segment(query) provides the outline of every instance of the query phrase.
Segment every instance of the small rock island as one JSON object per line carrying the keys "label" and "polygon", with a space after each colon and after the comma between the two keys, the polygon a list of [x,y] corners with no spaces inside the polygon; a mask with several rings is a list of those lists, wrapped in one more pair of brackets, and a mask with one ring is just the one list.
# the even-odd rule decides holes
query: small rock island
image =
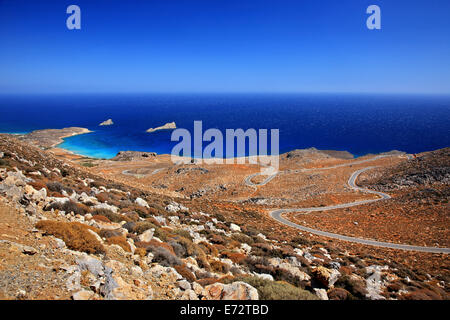
{"label": "small rock island", "polygon": [[114,124],[115,123],[111,120],[113,119],[109,119],[105,121],[103,121],[103,122],[98,125],[100,126],[109,126]]}
{"label": "small rock island", "polygon": [[169,122],[171,123],[167,123],[162,126],[161,126],[154,128],[150,128],[145,132],[151,133],[159,130],[176,129],[176,125],[175,122]]}

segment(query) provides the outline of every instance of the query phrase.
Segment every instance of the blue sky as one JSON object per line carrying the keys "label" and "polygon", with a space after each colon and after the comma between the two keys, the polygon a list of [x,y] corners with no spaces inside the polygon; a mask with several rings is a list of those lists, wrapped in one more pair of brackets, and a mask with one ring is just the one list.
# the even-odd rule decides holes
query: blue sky
{"label": "blue sky", "polygon": [[[90,0],[52,1],[0,0],[0,93],[84,93],[183,92],[298,92],[450,93],[450,1],[358,0],[194,0],[102,1]],[[382,30],[368,30],[366,26],[366,8],[373,3],[379,5],[382,13]],[[82,30],[67,30],[66,25],[66,7],[71,4],[80,5]]]}

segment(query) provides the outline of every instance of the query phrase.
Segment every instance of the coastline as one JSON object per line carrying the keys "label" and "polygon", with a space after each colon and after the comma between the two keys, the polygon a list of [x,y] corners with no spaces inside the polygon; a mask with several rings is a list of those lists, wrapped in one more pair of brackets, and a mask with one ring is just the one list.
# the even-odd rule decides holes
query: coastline
{"label": "coastline", "polygon": [[45,129],[35,130],[24,134],[14,133],[4,133],[16,136],[21,140],[29,143],[43,149],[49,149],[54,148],[63,143],[65,138],[94,132],[86,128],[80,127],[67,127],[69,128],[55,129]]}
{"label": "coastline", "polygon": [[[95,132],[85,128],[80,128],[84,130],[81,132],[75,132],[59,137],[60,141],[52,145],[51,148],[55,148],[64,142],[64,139],[67,138],[79,135]],[[65,150],[70,151],[70,150],[65,149]]]}
{"label": "coastline", "polygon": [[[17,136],[21,139],[41,148],[49,150],[65,158],[76,159],[110,160],[118,155],[108,156],[92,156],[76,150],[74,150],[63,145],[66,141],[67,138],[95,132],[87,128],[79,127],[67,127],[69,128],[55,129],[47,129],[35,130],[25,134],[19,133],[6,133]],[[388,151],[377,153],[368,153],[364,155],[356,155],[347,151],[337,150],[322,150],[311,147],[313,148],[295,149],[279,154],[279,156],[286,154],[292,154],[299,150],[317,150],[331,157],[335,157],[344,159],[359,158],[376,154],[384,154],[395,151]],[[186,158],[188,163],[192,158],[178,156],[177,158],[177,162],[186,162]],[[246,156],[244,157],[231,157],[236,161],[241,158],[245,158],[245,162],[254,156]],[[152,151],[129,150],[132,152],[139,153],[152,153]],[[162,153],[156,155],[166,157],[171,155],[168,153]],[[209,160],[205,159],[203,160],[206,162]],[[227,159],[226,157],[222,159]]]}

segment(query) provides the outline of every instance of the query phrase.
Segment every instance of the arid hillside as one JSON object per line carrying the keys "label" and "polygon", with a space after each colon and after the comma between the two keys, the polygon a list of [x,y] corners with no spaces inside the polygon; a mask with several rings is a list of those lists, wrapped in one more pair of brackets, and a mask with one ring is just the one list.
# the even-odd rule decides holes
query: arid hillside
{"label": "arid hillside", "polygon": [[[128,175],[114,174],[104,168],[117,162],[58,156],[38,148],[9,135],[0,135],[0,298],[5,299],[335,299],[448,299],[449,275],[447,255],[395,251],[355,245],[303,233],[275,222],[266,213],[272,202],[259,203],[242,201],[246,196],[234,194],[235,198],[189,197],[180,192],[178,196],[154,192],[143,181],[127,179]],[[351,194],[345,183],[352,169],[339,166],[351,160],[345,155],[338,158],[312,152],[312,157],[289,158],[282,170],[336,166],[337,170],[312,178],[322,182],[317,194],[325,204],[340,194]],[[267,192],[273,199],[279,198],[279,188],[302,187],[299,181],[283,182],[285,186],[277,184],[253,188],[246,186],[242,180],[233,177],[236,188],[247,188],[249,193]],[[395,159],[376,162],[383,166],[395,165],[405,160]],[[177,176],[185,174],[186,165],[170,168]],[[258,168],[239,168],[243,179]],[[194,185],[197,175],[206,176],[196,169],[190,179]],[[159,184],[166,184],[167,171],[159,179]],[[152,156],[145,159],[145,163],[159,160]],[[124,160],[119,171],[128,170]],[[281,199],[276,205],[294,202]],[[232,174],[232,166],[221,173]],[[221,178],[218,167],[214,175]],[[305,197],[304,202],[316,202]],[[284,176],[297,174],[291,171]],[[420,263],[425,260],[432,264]]]}

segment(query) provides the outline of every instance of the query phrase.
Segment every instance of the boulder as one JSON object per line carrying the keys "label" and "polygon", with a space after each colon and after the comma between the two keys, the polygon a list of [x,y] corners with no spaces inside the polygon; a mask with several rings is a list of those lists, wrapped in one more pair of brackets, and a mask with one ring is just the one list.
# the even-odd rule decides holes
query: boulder
{"label": "boulder", "polygon": [[247,254],[251,252],[252,247],[246,243],[242,243],[241,245],[241,249]]}
{"label": "boulder", "polygon": [[96,209],[106,209],[111,211],[115,213],[117,213],[119,209],[115,206],[109,205],[105,203],[101,203],[99,204],[94,206],[93,208]]}
{"label": "boulder", "polygon": [[171,201],[169,205],[164,208],[169,212],[174,213],[175,213],[179,211],[189,211],[189,208],[186,207],[174,201]]}
{"label": "boulder", "polygon": [[154,216],[154,218],[160,225],[164,226],[166,225],[166,221],[165,217],[161,216]]}
{"label": "boulder", "polygon": [[95,293],[89,290],[80,290],[72,295],[72,299],[75,300],[89,300],[93,297]]}
{"label": "boulder", "polygon": [[189,289],[185,291],[184,292],[182,296],[181,295],[181,300],[199,300],[197,295],[193,290]]}
{"label": "boulder", "polygon": [[179,280],[181,281],[177,281],[179,282],[177,283],[180,288],[184,290],[188,290],[191,289],[191,284],[186,280]]}
{"label": "boulder", "polygon": [[77,259],[76,262],[81,272],[82,271],[88,271],[97,277],[104,276],[105,274],[104,270],[104,266],[100,260],[87,256]]}
{"label": "boulder", "polygon": [[192,289],[194,290],[195,294],[200,295],[201,295],[204,289],[201,285],[196,282],[193,282],[192,285]]}
{"label": "boulder", "polygon": [[329,300],[327,293],[328,292],[324,289],[314,288],[314,291],[316,295],[321,299],[319,300]]}
{"label": "boulder", "polygon": [[95,206],[99,204],[98,198],[89,196],[84,192],[78,197],[78,201],[86,205],[93,205]]}
{"label": "boulder", "polygon": [[274,279],[272,275],[268,274],[261,274],[255,273],[253,274],[259,278],[270,281],[274,281]]}
{"label": "boulder", "polygon": [[230,226],[230,230],[233,232],[241,232],[241,228],[237,225],[233,223],[231,223]]}
{"label": "boulder", "polygon": [[26,185],[24,189],[24,192],[30,196],[32,201],[38,202],[46,200],[47,196],[47,192],[45,188],[42,188],[42,189],[38,191],[34,189],[31,185]]}
{"label": "boulder", "polygon": [[216,283],[206,286],[203,292],[203,296],[208,300],[258,300],[259,298],[258,292],[255,288],[244,282],[239,281],[231,284]]}
{"label": "boulder", "polygon": [[149,208],[149,206],[147,202],[143,199],[138,197],[135,201],[136,204],[143,207]]}
{"label": "boulder", "polygon": [[340,272],[334,269],[329,269],[322,266],[313,269],[312,270],[313,279],[321,286],[325,288],[329,288],[332,287],[337,280],[340,275]]}
{"label": "boulder", "polygon": [[148,230],[147,230],[138,236],[139,241],[144,242],[150,242],[152,240],[155,229],[153,228]]}

